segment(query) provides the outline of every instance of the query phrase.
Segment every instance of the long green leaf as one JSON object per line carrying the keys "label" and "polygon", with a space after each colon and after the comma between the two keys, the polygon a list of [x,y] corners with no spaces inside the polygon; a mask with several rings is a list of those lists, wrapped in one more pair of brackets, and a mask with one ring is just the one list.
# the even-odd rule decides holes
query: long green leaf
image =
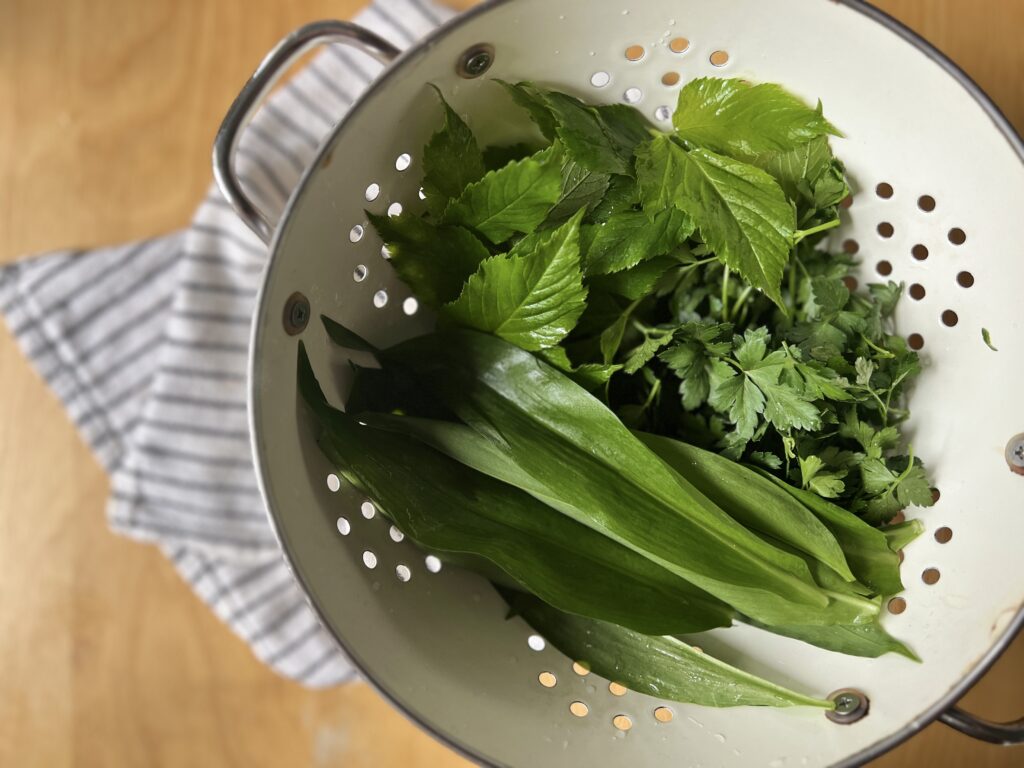
{"label": "long green leaf", "polygon": [[766,83],[755,85],[740,79],[700,78],[691,81],[681,90],[673,120],[678,135],[686,141],[700,147],[746,159],[768,152],[786,152],[817,137],[829,134],[840,135],[838,130],[825,119],[820,111],[811,108],[777,84]]}
{"label": "long green leaf", "polygon": [[668,700],[714,707],[749,706],[806,706],[832,709],[832,702],[795,692],[731,666],[672,637],[651,637],[614,625],[562,613],[527,595],[506,590],[499,590],[514,612],[569,659],[584,663],[593,673],[638,692]]}
{"label": "long green leaf", "polygon": [[810,626],[779,626],[769,627],[757,625],[773,633],[799,640],[824,649],[855,656],[873,658],[889,653],[895,653],[916,661],[921,661],[914,651],[902,642],[890,635],[878,620],[858,625]]}
{"label": "long green leaf", "polygon": [[495,334],[524,349],[538,350],[556,345],[572,330],[584,309],[587,292],[582,283],[579,238],[582,210],[561,227],[524,238],[509,254],[494,256],[481,263],[478,271],[469,278],[459,298],[443,308],[443,315],[459,325]]}
{"label": "long green leaf", "polygon": [[674,205],[692,217],[709,249],[722,261],[741,275],[755,288],[760,289],[779,306],[783,306],[780,288],[784,269],[789,259],[796,227],[795,212],[776,181],[764,171],[751,165],[701,149],[688,152],[667,136],[659,136],[637,150],[637,173],[646,212],[659,210],[668,205]]}
{"label": "long green leaf", "polygon": [[546,217],[550,209],[560,197],[562,188],[560,146],[554,145],[546,150],[488,173],[479,181],[469,185],[448,206],[443,217],[446,223],[458,224],[478,231],[495,244],[501,243],[518,233],[531,233]]}
{"label": "long green leaf", "polygon": [[404,367],[471,426],[506,448],[516,464],[542,482],[550,496],[585,511],[579,521],[640,553],[751,616],[767,623],[804,624],[852,623],[866,618],[849,606],[834,602],[814,583],[803,561],[763,542],[737,523],[642,445],[603,404],[565,376],[528,353],[500,339],[470,331],[456,331],[416,338],[381,353],[385,367]]}
{"label": "long green leaf", "polygon": [[851,570],[858,579],[881,595],[890,596],[903,591],[904,587],[900,577],[898,556],[890,549],[885,534],[851,513],[811,492],[797,488],[762,470],[754,469],[787,493],[798,500],[822,521],[839,541]]}
{"label": "long green leaf", "polygon": [[670,438],[636,431],[636,436],[649,448],[731,516],[745,526],[771,536],[818,559],[846,580],[851,582],[855,578],[835,537],[824,524],[801,504],[755,471],[709,451]]}
{"label": "long green leaf", "polygon": [[321,423],[320,446],[347,480],[366,493],[405,534],[425,548],[442,552],[466,553],[487,558],[521,586],[561,609],[625,625],[641,632],[657,634],[700,631],[730,624],[733,612],[724,604],[626,548],[564,516],[530,496],[452,460],[424,444],[392,431],[363,426],[353,417],[330,407],[321,391],[303,347],[299,347],[299,390]]}

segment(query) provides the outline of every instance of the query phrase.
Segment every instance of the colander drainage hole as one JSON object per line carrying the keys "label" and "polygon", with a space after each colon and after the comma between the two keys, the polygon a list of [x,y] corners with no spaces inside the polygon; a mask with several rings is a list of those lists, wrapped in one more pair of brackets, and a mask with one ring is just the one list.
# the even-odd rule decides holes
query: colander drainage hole
{"label": "colander drainage hole", "polygon": [[395,169],[401,172],[407,170],[410,166],[412,162],[411,154],[403,153],[397,157],[395,161]]}
{"label": "colander drainage hole", "polygon": [[615,728],[623,732],[628,732],[633,726],[632,719],[626,715],[621,714],[614,717],[612,721]]}
{"label": "colander drainage hole", "polygon": [[853,255],[858,252],[860,247],[858,242],[852,238],[844,241],[842,245],[843,251],[848,254]]}
{"label": "colander drainage hole", "polygon": [[894,226],[888,222],[882,222],[878,225],[877,230],[878,234],[883,238],[887,239],[892,237],[895,231]]}
{"label": "colander drainage hole", "polygon": [[336,524],[338,530],[341,535],[346,536],[351,532],[351,526],[348,520],[344,517],[339,517]]}
{"label": "colander drainage hole", "polygon": [[365,265],[359,264],[354,268],[353,273],[353,280],[356,282],[361,282],[365,280],[368,274],[368,269]]}
{"label": "colander drainage hole", "polygon": [[591,85],[596,88],[602,88],[608,85],[611,79],[611,77],[609,73],[605,71],[599,71],[592,74],[590,81]]}
{"label": "colander drainage hole", "polygon": [[641,89],[637,87],[630,87],[623,93],[623,99],[626,103],[633,104],[638,103],[643,98],[643,93]]}
{"label": "colander drainage hole", "polygon": [[396,576],[399,581],[404,583],[410,581],[411,577],[411,571],[409,567],[403,564],[399,564],[396,568]]}
{"label": "colander drainage hole", "polygon": [[363,517],[368,520],[374,518],[376,510],[372,502],[368,501],[365,501],[361,504],[360,509]]}
{"label": "colander drainage hole", "polygon": [[365,198],[367,202],[372,202],[377,199],[381,190],[379,185],[375,182],[368,185],[365,191]]}
{"label": "colander drainage hole", "polygon": [[656,108],[654,114],[655,118],[660,121],[668,121],[671,117],[671,111],[669,107],[665,105],[663,105]]}
{"label": "colander drainage hole", "polygon": [[892,185],[886,182],[882,182],[877,185],[875,190],[878,197],[885,199],[893,198],[894,192]]}
{"label": "colander drainage hole", "polygon": [[442,569],[442,563],[435,555],[428,555],[425,559],[425,566],[428,571],[435,574],[440,572]]}
{"label": "colander drainage hole", "polygon": [[925,212],[932,212],[936,207],[936,201],[931,195],[922,195],[918,200],[918,207]]}
{"label": "colander drainage hole", "polygon": [[719,50],[712,53],[709,58],[711,64],[716,67],[724,67],[729,62],[730,58],[729,53],[723,50]]}
{"label": "colander drainage hole", "polygon": [[957,283],[964,288],[969,288],[974,285],[975,281],[973,274],[967,271],[961,271],[957,276]]}
{"label": "colander drainage hole", "polygon": [[669,49],[673,52],[679,54],[685,53],[690,48],[690,41],[686,38],[678,37],[671,40],[669,44]]}
{"label": "colander drainage hole", "polygon": [[635,62],[640,61],[645,56],[645,50],[643,46],[639,45],[631,45],[625,49],[625,58],[630,61]]}
{"label": "colander drainage hole", "polygon": [[373,295],[373,305],[379,309],[383,308],[388,302],[388,295],[386,289],[380,289]]}
{"label": "colander drainage hole", "polygon": [[586,717],[589,713],[589,708],[583,701],[575,701],[570,704],[569,709],[572,714],[577,717],[582,718]]}
{"label": "colander drainage hole", "polygon": [[936,530],[934,534],[935,541],[941,544],[945,544],[952,540],[953,534],[952,529],[944,526]]}
{"label": "colander drainage hole", "polygon": [[332,473],[328,475],[326,481],[328,489],[333,493],[340,490],[341,484],[340,478],[336,474]]}
{"label": "colander drainage hole", "polygon": [[415,315],[419,307],[417,299],[413,297],[407,297],[402,304],[402,309],[405,315],[410,316]]}
{"label": "colander drainage hole", "polygon": [[655,709],[654,712],[654,716],[657,721],[661,723],[670,723],[674,718],[674,711],[667,707],[663,706]]}
{"label": "colander drainage hole", "polygon": [[363,552],[362,559],[365,567],[372,570],[377,567],[377,557],[374,552],[367,550]]}
{"label": "colander drainage hole", "polygon": [[573,671],[578,675],[582,677],[587,676],[590,672],[590,668],[587,662],[574,662],[572,666]]}
{"label": "colander drainage hole", "polygon": [[954,228],[949,231],[948,236],[949,242],[957,246],[963,245],[967,239],[966,233],[961,228]]}
{"label": "colander drainage hole", "polygon": [[664,74],[661,79],[662,84],[668,87],[672,87],[680,83],[681,77],[679,73],[674,71],[671,71]]}
{"label": "colander drainage hole", "polygon": [[928,585],[934,585],[941,579],[941,572],[936,568],[926,568],[922,574],[922,581]]}
{"label": "colander drainage hole", "polygon": [[887,606],[890,613],[896,615],[902,614],[907,609],[907,603],[905,599],[901,597],[894,597],[889,601]]}
{"label": "colander drainage hole", "polygon": [[909,291],[908,291],[911,298],[919,301],[925,298],[926,294],[926,290],[923,285],[915,283],[910,286]]}
{"label": "colander drainage hole", "polygon": [[883,276],[887,276],[891,274],[893,270],[892,264],[888,260],[883,260],[878,262],[876,266],[876,270],[879,274]]}
{"label": "colander drainage hole", "polygon": [[418,196],[421,201],[426,200],[426,195],[424,190],[421,186],[418,191]]}
{"label": "colander drainage hole", "polygon": [[949,327],[953,327],[958,324],[959,320],[957,313],[950,309],[948,309],[943,312],[941,317],[943,324]]}
{"label": "colander drainage hole", "polygon": [[913,333],[908,336],[908,344],[912,350],[919,351],[924,347],[925,343],[923,336],[918,333]]}
{"label": "colander drainage hole", "polygon": [[912,256],[919,261],[923,261],[927,259],[929,255],[929,250],[924,244],[915,244],[911,250]]}
{"label": "colander drainage hole", "polygon": [[398,202],[394,202],[388,207],[387,212],[388,216],[395,217],[399,216],[403,210],[403,206]]}
{"label": "colander drainage hole", "polygon": [[395,525],[391,525],[389,531],[389,535],[392,541],[398,543],[404,540],[404,535]]}
{"label": "colander drainage hole", "polygon": [[621,684],[616,682],[611,682],[609,685],[609,692],[613,695],[619,697],[624,696],[627,692],[627,688]]}
{"label": "colander drainage hole", "polygon": [[361,225],[357,225],[353,226],[349,234],[350,241],[353,243],[359,242],[362,238],[364,234],[364,229]]}
{"label": "colander drainage hole", "polygon": [[556,686],[557,682],[557,678],[553,673],[545,671],[539,674],[538,680],[543,687],[548,688],[552,688]]}
{"label": "colander drainage hole", "polygon": [[528,636],[527,643],[530,649],[536,652],[539,652],[544,650],[546,646],[546,641],[539,635],[536,634]]}
{"label": "colander drainage hole", "polygon": [[382,258],[386,260],[390,260],[391,255],[386,245],[382,245],[380,253]]}

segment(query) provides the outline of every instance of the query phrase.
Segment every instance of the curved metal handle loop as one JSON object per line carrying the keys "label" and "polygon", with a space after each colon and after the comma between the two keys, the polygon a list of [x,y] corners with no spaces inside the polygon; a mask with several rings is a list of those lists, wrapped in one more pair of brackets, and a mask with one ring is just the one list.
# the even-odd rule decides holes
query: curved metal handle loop
{"label": "curved metal handle loop", "polygon": [[285,70],[302,54],[316,46],[334,42],[346,44],[364,52],[384,64],[388,64],[400,54],[399,49],[371,31],[349,22],[326,20],[308,24],[292,32],[278,43],[262,61],[230,107],[217,133],[213,148],[213,169],[215,179],[221,191],[246,225],[267,244],[271,239],[273,228],[268,218],[243,191],[234,169],[234,158],[241,134],[268,93]]}
{"label": "curved metal handle loop", "polygon": [[993,744],[1008,746],[1018,744],[1024,744],[1024,718],[1008,723],[995,723],[982,719],[970,714],[959,708],[954,706],[939,716],[939,720],[945,724],[973,738]]}

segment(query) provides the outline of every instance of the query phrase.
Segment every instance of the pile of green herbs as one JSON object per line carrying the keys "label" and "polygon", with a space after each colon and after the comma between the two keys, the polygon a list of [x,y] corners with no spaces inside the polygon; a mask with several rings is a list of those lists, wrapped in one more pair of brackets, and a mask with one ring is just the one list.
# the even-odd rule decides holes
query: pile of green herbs
{"label": "pile of green herbs", "polygon": [[593,106],[532,84],[495,82],[537,127],[521,144],[481,148],[465,120],[441,99],[445,122],[422,151],[424,212],[368,216],[387,247],[398,275],[438,316],[438,330],[382,351],[330,319],[324,321],[334,342],[373,356],[358,372],[345,414],[327,404],[303,349],[299,385],[320,422],[320,445],[347,480],[367,494],[411,539],[493,579],[512,608],[566,654],[637,690],[709,706],[830,704],[774,685],[694,651],[677,637],[742,621],[828,649],[863,656],[911,652],[878,623],[882,600],[902,590],[897,551],[921,531],[915,522],[882,527],[906,506],[933,503],[924,468],[900,435],[907,389],[921,366],[891,321],[903,287],[892,282],[856,290],[852,260],[822,247],[850,190],[828,140],[839,133],[822,115],[777,85],[702,78],[682,88],[671,133],[659,133],[632,106]]}

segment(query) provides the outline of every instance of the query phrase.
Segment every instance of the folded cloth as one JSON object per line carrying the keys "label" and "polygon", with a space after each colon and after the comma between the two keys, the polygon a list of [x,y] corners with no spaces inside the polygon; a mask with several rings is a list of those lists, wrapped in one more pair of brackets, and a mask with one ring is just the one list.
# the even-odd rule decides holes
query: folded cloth
{"label": "folded cloth", "polygon": [[[23,351],[59,398],[113,483],[106,511],[113,531],[158,545],[205,602],[251,647],[257,657],[282,675],[315,687],[341,683],[354,675],[350,665],[313,613],[282,558],[257,487],[246,412],[247,349],[256,293],[267,257],[267,247],[242,224],[218,191],[212,187],[187,230],[126,246],[55,253],[16,263],[0,270],[0,310]],[[236,163],[245,191],[275,220],[320,143],[382,67],[368,56],[340,46],[329,46],[266,103],[242,137]],[[427,0],[375,0],[355,20],[400,47],[407,46],[453,14]]]}

